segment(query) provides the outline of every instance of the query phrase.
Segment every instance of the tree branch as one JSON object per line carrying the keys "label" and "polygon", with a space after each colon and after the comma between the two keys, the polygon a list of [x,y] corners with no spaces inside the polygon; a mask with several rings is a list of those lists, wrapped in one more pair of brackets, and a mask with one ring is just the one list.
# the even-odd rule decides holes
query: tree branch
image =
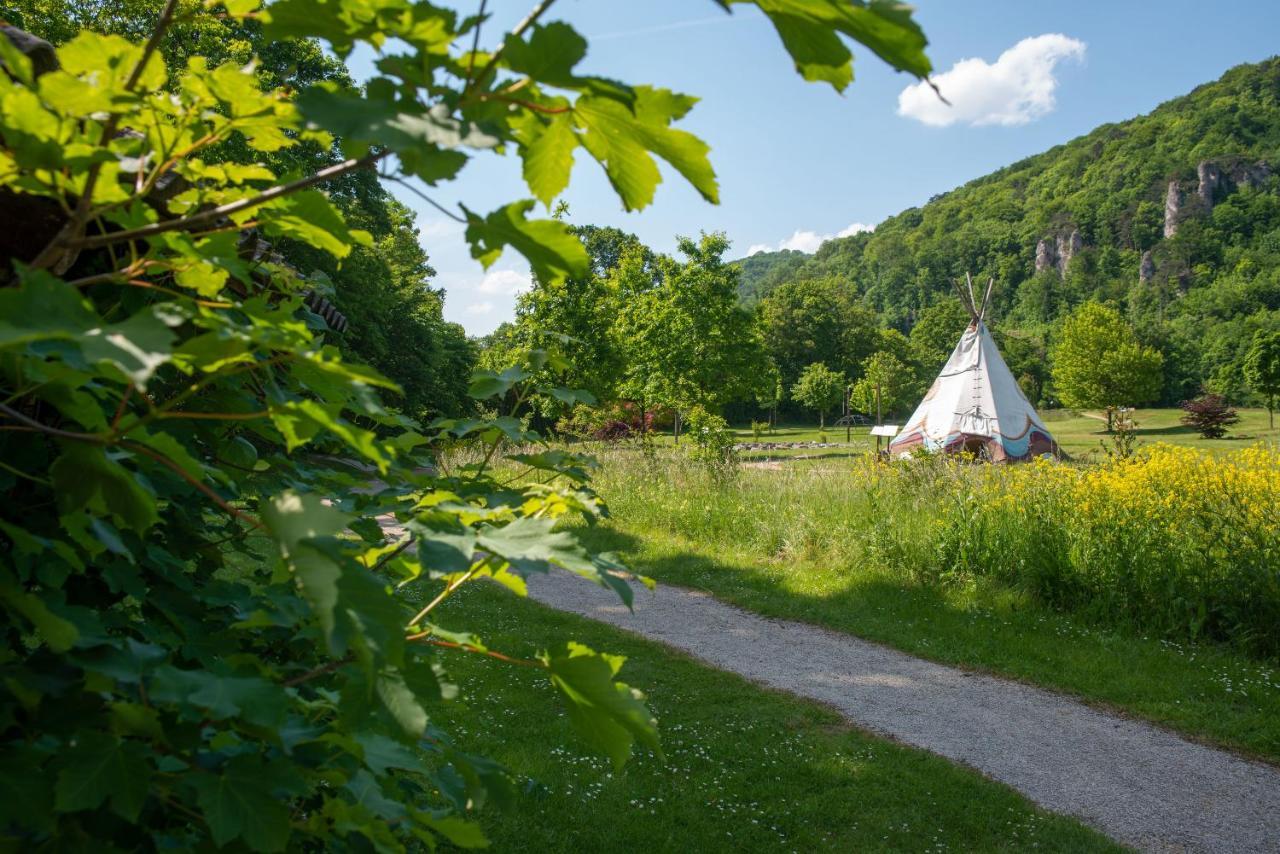
{"label": "tree branch", "polygon": [[312,175],[287,184],[273,187],[256,196],[229,203],[198,213],[136,228],[78,239],[70,242],[72,248],[94,248],[124,241],[140,239],[175,230],[190,230],[197,226],[214,222],[223,217],[256,207],[318,184],[363,168],[368,168],[390,153],[390,151],[367,154],[361,158],[348,160],[321,170]]}
{"label": "tree branch", "polygon": [[465,101],[472,87],[483,85],[486,79],[496,68],[497,64],[504,55],[507,45],[511,39],[519,37],[537,21],[553,4],[556,0],[541,0],[527,16],[515,26],[491,56],[476,78],[465,87],[460,100]]}

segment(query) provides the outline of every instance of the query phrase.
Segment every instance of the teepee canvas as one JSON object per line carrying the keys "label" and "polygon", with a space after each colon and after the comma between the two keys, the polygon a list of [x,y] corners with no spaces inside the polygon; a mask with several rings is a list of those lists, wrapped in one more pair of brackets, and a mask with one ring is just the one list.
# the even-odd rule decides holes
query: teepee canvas
{"label": "teepee canvas", "polygon": [[980,308],[976,307],[970,279],[967,290],[956,283],[961,299],[972,319],[941,372],[901,432],[890,445],[890,453],[901,454],[919,447],[953,453],[967,451],[994,462],[1027,460],[1044,454],[1060,455],[1057,444],[1022,391],[1002,357],[984,321],[994,282],[990,282]]}

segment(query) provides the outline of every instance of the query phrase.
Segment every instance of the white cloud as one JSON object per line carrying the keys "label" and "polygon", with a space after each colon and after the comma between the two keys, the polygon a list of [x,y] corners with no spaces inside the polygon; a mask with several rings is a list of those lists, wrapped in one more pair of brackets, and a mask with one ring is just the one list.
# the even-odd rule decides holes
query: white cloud
{"label": "white cloud", "polygon": [[837,232],[836,237],[846,237],[865,232],[871,232],[875,229],[874,225],[856,222]]}
{"label": "white cloud", "polygon": [[484,315],[488,314],[493,310],[494,306],[491,301],[481,301],[466,305],[463,311],[469,315]]}
{"label": "white cloud", "polygon": [[479,293],[498,296],[514,296],[530,289],[532,284],[529,272],[522,273],[512,270],[490,270],[484,276],[476,288]]}
{"label": "white cloud", "polygon": [[795,250],[810,254],[814,252],[825,242],[837,237],[847,237],[858,233],[874,231],[875,226],[859,222],[855,222],[833,234],[822,234],[809,230],[797,230],[788,238],[781,241],[775,246],[768,244],[752,244],[747,251],[747,257],[758,253],[785,250]]}
{"label": "white cloud", "polygon": [[931,126],[944,127],[959,122],[971,125],[1021,125],[1046,115],[1054,109],[1057,83],[1054,73],[1057,63],[1064,60],[1082,60],[1086,49],[1085,43],[1061,34],[1046,34],[1023,39],[1005,52],[991,65],[979,57],[960,60],[949,70],[932,79],[951,106],[943,103],[927,83],[921,82],[905,88],[899,95],[898,113]]}
{"label": "white cloud", "polygon": [[806,231],[796,230],[791,236],[780,243],[778,249],[783,250],[796,250],[807,253],[815,252],[827,238],[812,231]]}

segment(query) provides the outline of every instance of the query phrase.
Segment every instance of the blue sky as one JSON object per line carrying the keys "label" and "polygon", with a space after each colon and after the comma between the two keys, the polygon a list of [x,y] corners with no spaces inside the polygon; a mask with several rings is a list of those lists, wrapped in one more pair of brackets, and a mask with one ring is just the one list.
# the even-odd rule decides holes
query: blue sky
{"label": "blue sky", "polygon": [[[1089,131],[1094,126],[1145,112],[1240,63],[1258,61],[1280,51],[1280,1],[1031,3],[1008,0],[920,0],[916,15],[929,38],[936,79],[955,107],[902,91],[914,82],[855,45],[855,81],[842,97],[825,84],[804,83],[795,72],[767,21],[754,9],[739,7],[731,17],[707,0],[560,0],[547,17],[571,22],[591,43],[583,69],[634,83],[650,83],[701,96],[701,102],[680,125],[708,141],[721,186],[721,205],[709,205],[668,168],[653,205],[638,213],[625,213],[595,164],[579,151],[567,200],[572,223],[612,225],[631,231],[659,251],[671,251],[676,236],[723,230],[733,242],[732,257],[784,245],[812,250],[824,237],[868,225],[995,169]],[[470,257],[459,227],[400,187],[388,188],[417,212],[423,243],[446,291],[446,318],[462,323],[470,334],[484,334],[512,316],[516,292],[528,284],[528,267],[509,252],[486,274]],[[476,156],[459,179],[434,191],[438,201],[484,211],[529,194],[520,177],[518,157]],[[533,0],[494,0],[489,45],[528,10]],[[370,73],[367,58],[354,57],[350,65],[358,78]],[[476,3],[455,3],[471,13]]]}

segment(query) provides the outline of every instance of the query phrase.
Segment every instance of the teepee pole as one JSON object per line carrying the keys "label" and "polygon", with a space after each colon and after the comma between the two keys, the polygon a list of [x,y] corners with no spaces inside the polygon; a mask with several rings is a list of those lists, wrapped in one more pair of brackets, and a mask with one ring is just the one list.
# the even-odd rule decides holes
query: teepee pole
{"label": "teepee pole", "polygon": [[[970,314],[972,320],[976,322],[977,318],[971,296],[966,294],[965,288],[961,284],[959,280],[952,280],[959,298],[962,304]],[[968,278],[967,272],[965,277]]]}
{"label": "teepee pole", "polygon": [[978,316],[978,320],[981,321],[985,320],[985,315],[988,308],[994,285],[994,277],[989,278],[989,282]]}

